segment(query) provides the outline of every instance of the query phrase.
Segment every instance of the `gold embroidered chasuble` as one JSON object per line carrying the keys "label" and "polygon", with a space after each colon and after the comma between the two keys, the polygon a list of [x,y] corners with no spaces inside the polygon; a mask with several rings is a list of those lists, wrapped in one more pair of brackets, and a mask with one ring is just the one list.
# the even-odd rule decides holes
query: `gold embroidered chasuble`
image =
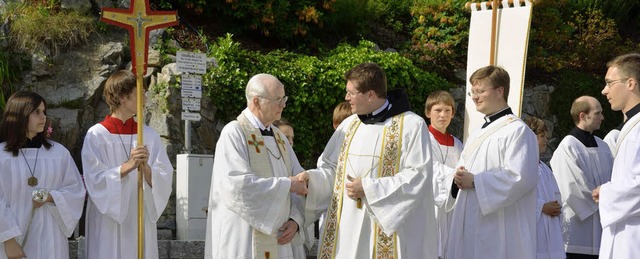
{"label": "gold embroidered chasuble", "polygon": [[[240,114],[237,119],[244,135],[247,140],[248,151],[249,155],[249,161],[252,171],[255,172],[257,177],[264,178],[274,177],[269,152],[264,142],[264,139],[260,132],[247,118],[244,114]],[[253,247],[253,258],[278,258],[278,252],[277,233],[271,235],[253,229],[252,233]],[[273,131],[275,140],[277,144],[280,157],[284,162],[286,166],[287,172],[291,172],[292,168],[292,164],[290,159],[290,155],[286,146],[285,138],[284,134],[275,127],[270,127]]]}
{"label": "gold embroidered chasuble", "polygon": [[[336,246],[338,239],[338,235],[344,195],[344,183],[346,176],[346,170],[350,145],[357,130],[361,123],[360,119],[355,119],[348,127],[339,155],[333,192],[327,212],[327,220],[323,238],[320,243],[319,254],[319,258],[324,259],[335,258]],[[382,147],[378,170],[377,178],[394,176],[398,171],[400,163],[402,142],[402,124],[404,120],[404,113],[393,117],[390,126],[384,127]],[[382,259],[389,258],[398,258],[397,241],[397,234],[395,233],[391,236],[385,235],[381,227],[376,222],[374,228],[374,248],[373,257]]]}

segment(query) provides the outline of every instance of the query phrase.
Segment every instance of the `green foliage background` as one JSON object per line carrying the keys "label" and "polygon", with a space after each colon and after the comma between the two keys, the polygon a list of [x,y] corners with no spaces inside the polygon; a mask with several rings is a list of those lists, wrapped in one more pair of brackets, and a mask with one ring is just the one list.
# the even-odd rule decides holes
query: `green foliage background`
{"label": "green foliage background", "polygon": [[282,115],[294,125],[296,135],[295,150],[303,166],[313,166],[333,131],[332,124],[332,112],[335,106],[344,100],[345,88],[344,73],[357,64],[365,62],[377,62],[386,72],[389,89],[406,88],[413,110],[420,115],[424,109],[424,98],[432,91],[438,89],[448,89],[452,85],[435,74],[426,72],[418,68],[408,59],[394,52],[381,52],[372,42],[362,41],[356,46],[342,45],[322,56],[310,56],[284,51],[275,51],[264,54],[244,49],[228,35],[217,40],[210,54],[217,59],[219,67],[209,70],[203,79],[208,97],[218,110],[216,116],[226,121],[232,121],[246,106],[244,90],[250,77],[258,73],[269,73],[279,78],[285,86],[286,93],[290,98]]}

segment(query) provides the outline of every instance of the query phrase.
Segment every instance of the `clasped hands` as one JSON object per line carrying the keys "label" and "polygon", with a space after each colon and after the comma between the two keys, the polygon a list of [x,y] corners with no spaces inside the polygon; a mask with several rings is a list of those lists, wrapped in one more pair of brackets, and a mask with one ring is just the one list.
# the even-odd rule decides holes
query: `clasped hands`
{"label": "clasped hands", "polygon": [[464,166],[459,166],[461,167],[457,168],[454,176],[454,180],[453,180],[457,187],[462,190],[475,188],[474,187],[474,175],[468,171],[466,169]]}
{"label": "clasped hands", "polygon": [[308,190],[307,188],[309,179],[309,175],[306,171],[298,174],[294,176],[290,176],[289,178],[291,182],[290,192],[295,193],[299,195],[304,195],[308,194]]}

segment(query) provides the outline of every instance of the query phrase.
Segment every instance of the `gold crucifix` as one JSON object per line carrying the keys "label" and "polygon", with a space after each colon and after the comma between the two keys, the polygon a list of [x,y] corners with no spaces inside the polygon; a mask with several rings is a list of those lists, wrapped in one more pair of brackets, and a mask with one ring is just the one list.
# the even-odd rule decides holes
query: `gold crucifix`
{"label": "gold crucifix", "polygon": [[[143,145],[143,130],[144,120],[143,116],[144,106],[144,95],[143,78],[146,72],[147,67],[148,49],[148,40],[150,31],[164,27],[173,26],[178,24],[176,11],[151,11],[149,5],[149,0],[130,0],[130,9],[102,8],[101,21],[107,23],[127,29],[129,31],[133,72],[136,76],[137,108],[137,118],[138,122],[137,133],[137,145]],[[138,259],[144,258],[144,208],[143,185],[143,173],[138,173]],[[142,172],[139,167],[138,172]]]}

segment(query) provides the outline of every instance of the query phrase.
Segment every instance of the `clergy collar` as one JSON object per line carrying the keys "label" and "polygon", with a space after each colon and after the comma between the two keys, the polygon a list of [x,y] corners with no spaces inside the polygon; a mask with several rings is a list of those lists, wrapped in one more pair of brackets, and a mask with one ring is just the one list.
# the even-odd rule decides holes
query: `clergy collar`
{"label": "clergy collar", "polygon": [[111,134],[124,134],[128,135],[137,133],[137,123],[133,117],[130,118],[123,122],[123,121],[117,118],[110,115],[107,115],[104,120],[99,124],[103,125]]}
{"label": "clergy collar", "polygon": [[358,115],[358,117],[363,123],[368,124],[372,124],[385,121],[387,119],[407,111],[411,110],[411,107],[404,89],[396,89],[390,90],[387,94],[387,99],[384,105],[373,113],[365,115]]}
{"label": "clergy collar", "polygon": [[32,139],[26,138],[25,144],[21,147],[24,148],[39,148],[42,146],[42,142],[40,138],[36,136],[35,135]]}
{"label": "clergy collar", "polygon": [[247,118],[252,125],[262,131],[265,130],[271,131],[271,125],[267,126],[264,125],[249,109],[250,108],[246,108],[243,112],[243,113]]}
{"label": "clergy collar", "polygon": [[585,147],[597,147],[597,143],[594,136],[592,132],[589,132],[581,129],[577,127],[574,127],[568,134],[572,136],[579,140]]}
{"label": "clergy collar", "polygon": [[489,125],[493,122],[502,117],[506,115],[513,114],[513,113],[510,107],[507,106],[507,107],[502,110],[490,115],[488,115],[484,117],[485,122],[482,126],[482,128],[484,128]]}
{"label": "clergy collar", "polygon": [[436,129],[430,125],[429,126],[429,131],[434,137],[438,142],[440,145],[449,146],[454,146],[454,142],[453,137],[451,134],[447,133],[443,133]]}
{"label": "clergy collar", "polygon": [[634,116],[640,112],[640,103],[638,104],[625,113],[627,120],[627,121]]}

